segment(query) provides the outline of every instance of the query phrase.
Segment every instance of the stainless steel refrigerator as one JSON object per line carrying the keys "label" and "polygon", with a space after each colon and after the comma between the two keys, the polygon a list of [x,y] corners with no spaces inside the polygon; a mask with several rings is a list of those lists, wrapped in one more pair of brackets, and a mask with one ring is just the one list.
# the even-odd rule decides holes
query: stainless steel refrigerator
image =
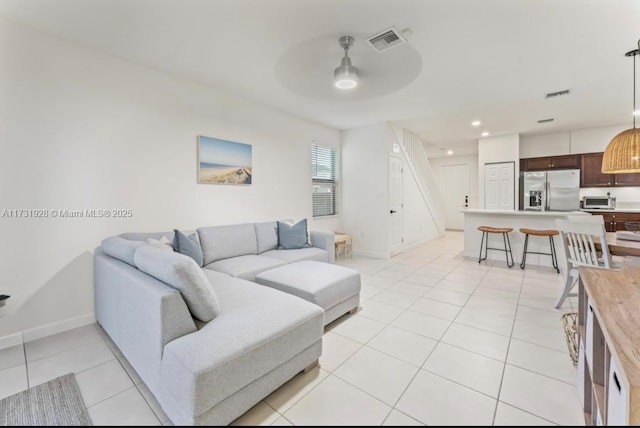
{"label": "stainless steel refrigerator", "polygon": [[521,205],[521,209],[527,210],[546,211],[579,211],[580,169],[572,169],[570,170],[556,170],[523,172],[521,175],[522,192]]}

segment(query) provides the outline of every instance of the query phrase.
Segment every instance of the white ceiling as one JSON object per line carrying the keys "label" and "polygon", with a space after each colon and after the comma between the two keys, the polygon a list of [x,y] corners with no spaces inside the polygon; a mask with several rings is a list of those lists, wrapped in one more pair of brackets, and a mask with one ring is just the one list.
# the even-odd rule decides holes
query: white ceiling
{"label": "white ceiling", "polygon": [[[431,154],[443,155],[441,148],[454,148],[459,155],[475,149],[480,132],[487,130],[494,136],[509,133],[538,134],[631,122],[632,96],[632,60],[623,54],[635,47],[640,35],[640,0],[160,0],[0,0],[0,15],[48,33],[135,62],[229,91],[289,113],[341,129],[392,120],[419,134],[430,143]],[[350,55],[354,65],[362,70],[361,86],[351,92],[339,93],[331,88],[332,70],[339,65],[342,52],[336,40],[345,33],[357,37]],[[392,26],[413,31],[408,43],[376,54],[363,39]],[[546,101],[544,94],[570,88],[571,95]],[[476,118],[484,123],[476,129],[469,124]],[[551,124],[537,124],[537,120],[555,118]]]}

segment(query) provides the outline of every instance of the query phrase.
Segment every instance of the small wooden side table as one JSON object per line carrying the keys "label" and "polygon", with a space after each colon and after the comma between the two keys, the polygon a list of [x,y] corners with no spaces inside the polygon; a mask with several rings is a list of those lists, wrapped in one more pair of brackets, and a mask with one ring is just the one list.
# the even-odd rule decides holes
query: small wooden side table
{"label": "small wooden side table", "polygon": [[343,257],[352,257],[352,237],[344,232],[340,232],[336,231],[334,237],[335,235],[335,255],[337,259],[342,251]]}

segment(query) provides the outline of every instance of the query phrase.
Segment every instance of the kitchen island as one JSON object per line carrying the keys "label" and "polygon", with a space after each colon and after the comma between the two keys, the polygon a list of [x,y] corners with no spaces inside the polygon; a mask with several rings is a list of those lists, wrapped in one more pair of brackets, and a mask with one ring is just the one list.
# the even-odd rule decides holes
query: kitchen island
{"label": "kitchen island", "polygon": [[[542,229],[557,229],[556,219],[565,219],[567,215],[590,215],[589,213],[578,211],[567,212],[563,211],[513,211],[478,209],[466,209],[461,211],[464,215],[464,256],[471,257],[478,259],[482,234],[477,228],[481,226],[502,227],[509,227],[514,229],[509,235],[515,266],[511,269],[520,269],[519,264],[522,259],[522,255],[525,235],[519,232],[519,228]],[[548,238],[531,236],[529,240],[526,266],[532,266],[537,265],[548,266],[551,271],[551,256],[545,255],[531,254],[531,252],[550,252]],[[559,237],[555,236],[554,241],[557,254],[558,264],[563,275],[566,271],[566,258]],[[502,235],[490,234],[488,247],[504,248]],[[488,250],[488,259],[506,262],[504,252]]]}

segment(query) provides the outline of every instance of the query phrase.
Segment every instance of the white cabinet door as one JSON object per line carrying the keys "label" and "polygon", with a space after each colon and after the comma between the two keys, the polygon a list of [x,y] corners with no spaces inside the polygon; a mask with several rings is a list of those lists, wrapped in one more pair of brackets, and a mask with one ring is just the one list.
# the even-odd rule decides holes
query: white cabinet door
{"label": "white cabinet door", "polygon": [[621,371],[619,370],[617,360],[612,357],[610,363],[608,387],[607,410],[607,425],[614,426],[629,425],[629,389],[625,378],[621,376]]}
{"label": "white cabinet door", "polygon": [[489,163],[485,164],[485,208],[493,210],[508,210],[510,211],[515,209],[515,197],[514,193],[515,189],[515,166],[514,162],[505,162],[503,163]]}

